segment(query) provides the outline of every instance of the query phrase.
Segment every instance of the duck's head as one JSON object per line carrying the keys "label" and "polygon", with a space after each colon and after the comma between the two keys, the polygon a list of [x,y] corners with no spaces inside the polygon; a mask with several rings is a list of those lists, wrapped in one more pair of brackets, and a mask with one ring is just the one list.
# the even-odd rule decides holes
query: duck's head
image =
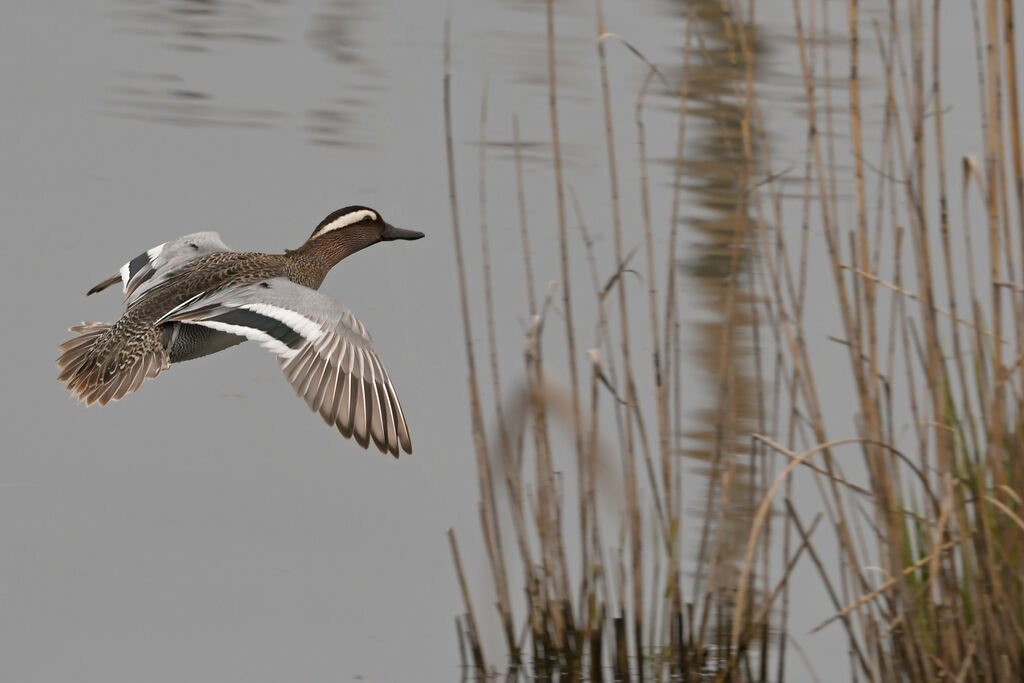
{"label": "duck's head", "polygon": [[377,211],[364,206],[355,205],[336,210],[323,219],[299,250],[323,254],[330,260],[336,262],[355,252],[381,241],[402,240],[415,240],[425,236],[422,232],[398,228],[386,222]]}

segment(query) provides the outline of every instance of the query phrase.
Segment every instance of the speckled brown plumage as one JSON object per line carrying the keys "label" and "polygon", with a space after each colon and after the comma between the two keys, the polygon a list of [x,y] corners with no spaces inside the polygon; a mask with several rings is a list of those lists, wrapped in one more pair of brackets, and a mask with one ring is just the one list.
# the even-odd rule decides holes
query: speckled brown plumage
{"label": "speckled brown plumage", "polygon": [[104,405],[112,400],[118,400],[138,387],[144,379],[153,377],[170,366],[170,357],[162,342],[161,319],[176,307],[192,298],[228,283],[243,284],[278,276],[297,278],[304,284],[315,281],[318,287],[326,273],[304,264],[295,263],[298,252],[276,255],[253,252],[219,252],[195,259],[175,277],[148,291],[145,296],[129,306],[119,320],[101,331],[95,326],[87,328],[93,335],[87,348],[83,349],[78,337],[61,346],[63,352],[58,361],[63,370],[58,377],[79,400]]}

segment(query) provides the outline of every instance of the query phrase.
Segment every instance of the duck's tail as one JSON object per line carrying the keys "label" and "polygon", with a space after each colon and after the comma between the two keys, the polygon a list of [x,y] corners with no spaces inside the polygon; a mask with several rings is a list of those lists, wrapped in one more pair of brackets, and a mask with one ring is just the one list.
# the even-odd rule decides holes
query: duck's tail
{"label": "duck's tail", "polygon": [[159,335],[155,330],[132,343],[117,340],[118,334],[110,332],[115,326],[108,323],[84,322],[69,329],[79,335],[59,346],[61,353],[57,360],[61,370],[57,380],[65,382],[68,390],[80,401],[84,401],[89,405],[97,402],[101,405],[120,399],[139,388],[146,379],[155,377],[169,366],[169,358],[160,341]]}

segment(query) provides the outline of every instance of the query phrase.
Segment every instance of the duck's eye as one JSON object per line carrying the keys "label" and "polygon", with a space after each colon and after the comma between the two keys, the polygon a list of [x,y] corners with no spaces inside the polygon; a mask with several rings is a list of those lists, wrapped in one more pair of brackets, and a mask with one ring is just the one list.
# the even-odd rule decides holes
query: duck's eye
{"label": "duck's eye", "polygon": [[363,223],[372,223],[374,220],[374,218],[370,216],[365,216],[362,220]]}

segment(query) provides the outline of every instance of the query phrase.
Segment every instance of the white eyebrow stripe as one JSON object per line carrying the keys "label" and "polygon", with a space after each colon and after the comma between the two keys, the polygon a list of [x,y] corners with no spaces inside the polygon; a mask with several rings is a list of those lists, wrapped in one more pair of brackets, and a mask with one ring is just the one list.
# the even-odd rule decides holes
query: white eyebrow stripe
{"label": "white eyebrow stripe", "polygon": [[379,216],[373,211],[368,209],[364,209],[342,215],[333,221],[325,225],[316,231],[310,239],[318,237],[330,231],[346,227],[362,220],[368,217],[377,220]]}

